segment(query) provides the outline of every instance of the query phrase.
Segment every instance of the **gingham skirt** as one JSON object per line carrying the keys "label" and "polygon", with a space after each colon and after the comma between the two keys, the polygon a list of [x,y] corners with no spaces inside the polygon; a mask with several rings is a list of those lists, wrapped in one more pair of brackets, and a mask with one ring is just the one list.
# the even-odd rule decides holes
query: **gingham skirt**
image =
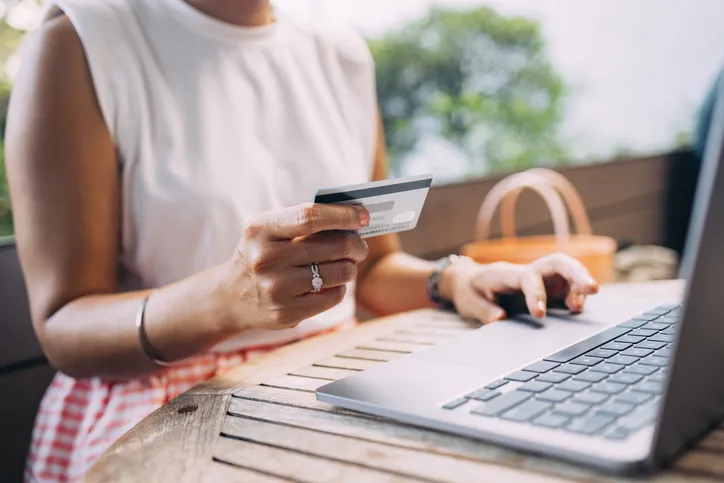
{"label": "gingham skirt", "polygon": [[[70,482],[79,481],[92,464],[121,436],[152,412],[178,395],[198,384],[286,344],[272,346],[256,347],[225,354],[207,353],[144,378],[124,381],[110,381],[97,378],[75,379],[58,372],[46,392],[37,414],[24,479],[29,482]],[[354,325],[355,321],[347,321],[323,333],[336,331]]]}

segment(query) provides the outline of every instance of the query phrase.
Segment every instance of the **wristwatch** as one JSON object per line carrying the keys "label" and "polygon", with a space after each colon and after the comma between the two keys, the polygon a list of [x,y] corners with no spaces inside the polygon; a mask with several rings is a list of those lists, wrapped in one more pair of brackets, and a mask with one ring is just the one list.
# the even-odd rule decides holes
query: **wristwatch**
{"label": "wristwatch", "polygon": [[450,265],[471,259],[466,257],[455,255],[449,255],[438,260],[436,269],[429,275],[427,286],[429,298],[437,305],[441,308],[448,310],[454,310],[455,308],[453,302],[444,298],[440,291],[440,282],[442,274]]}

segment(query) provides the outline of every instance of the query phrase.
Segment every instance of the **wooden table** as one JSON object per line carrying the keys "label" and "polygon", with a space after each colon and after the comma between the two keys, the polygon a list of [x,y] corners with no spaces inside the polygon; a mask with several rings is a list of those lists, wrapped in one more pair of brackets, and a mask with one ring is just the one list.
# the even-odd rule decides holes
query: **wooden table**
{"label": "wooden table", "polygon": [[[316,401],[314,391],[320,385],[475,329],[476,325],[437,311],[422,311],[365,323],[357,328],[293,344],[189,390],[146,418],[117,442],[86,475],[86,481],[128,481],[169,482],[194,481],[265,482],[295,481],[314,482],[362,481],[367,482],[452,481],[523,482],[622,481],[597,474],[586,469],[523,454],[481,442],[401,424],[336,408]],[[657,482],[724,480],[724,430],[718,429],[678,461],[674,468],[651,479]],[[679,295],[681,286],[677,281],[610,287],[643,297],[653,294]]]}

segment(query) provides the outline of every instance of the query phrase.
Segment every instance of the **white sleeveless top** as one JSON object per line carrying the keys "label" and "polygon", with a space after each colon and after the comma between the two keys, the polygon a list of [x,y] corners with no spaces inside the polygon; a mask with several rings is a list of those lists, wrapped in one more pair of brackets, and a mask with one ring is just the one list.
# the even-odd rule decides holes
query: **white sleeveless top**
{"label": "white sleeveless top", "polygon": [[[117,148],[122,176],[122,245],[120,259],[124,274],[120,283],[124,290],[159,287],[229,260],[248,220],[261,213],[310,201],[318,188],[366,182],[371,178],[376,140],[376,100],[373,62],[363,39],[351,33],[304,25],[276,11],[277,22],[263,27],[238,27],[213,19],[180,0],[55,0],[74,26],[83,44],[103,116]],[[354,288],[352,283],[342,304],[287,331],[246,331],[214,348],[219,351],[286,342],[349,320],[355,315]]]}

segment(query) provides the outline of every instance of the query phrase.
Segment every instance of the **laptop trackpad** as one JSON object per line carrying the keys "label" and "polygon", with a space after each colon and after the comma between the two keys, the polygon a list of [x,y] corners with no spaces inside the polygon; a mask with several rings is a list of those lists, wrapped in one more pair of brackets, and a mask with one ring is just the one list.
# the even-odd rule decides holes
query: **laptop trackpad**
{"label": "laptop trackpad", "polygon": [[591,297],[583,314],[549,317],[540,321],[528,316],[523,316],[513,319],[487,325],[475,331],[448,342],[441,343],[429,349],[414,354],[410,357],[462,365],[478,367],[484,377],[497,378],[515,368],[535,362],[557,351],[584,339],[612,325],[623,322],[658,305],[673,302],[665,299],[636,299],[622,298],[620,294],[607,295],[604,288],[601,294]]}

